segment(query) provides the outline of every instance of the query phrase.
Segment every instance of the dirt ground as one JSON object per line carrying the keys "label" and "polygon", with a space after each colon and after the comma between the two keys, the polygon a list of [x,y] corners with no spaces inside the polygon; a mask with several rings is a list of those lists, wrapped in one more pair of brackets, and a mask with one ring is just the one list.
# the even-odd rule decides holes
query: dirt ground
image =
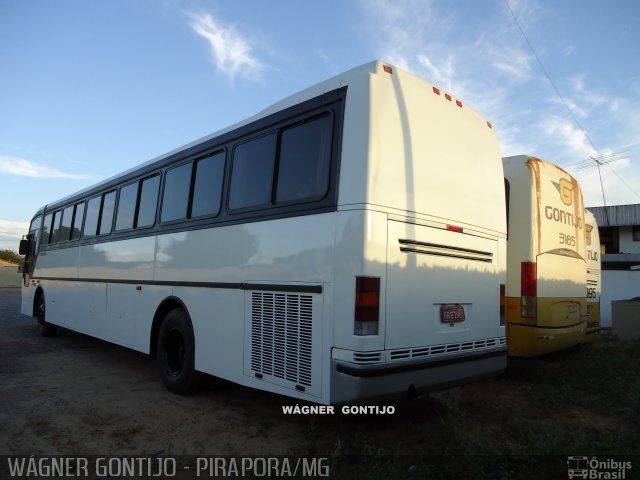
{"label": "dirt ground", "polygon": [[[202,393],[181,397],[169,392],[163,387],[153,359],[149,356],[64,329],[55,337],[45,338],[40,336],[34,319],[19,314],[20,290],[12,288],[0,289],[0,404],[4,406],[0,414],[0,454],[129,455],[193,455],[204,454],[227,455],[273,455],[323,453],[345,446],[341,439],[349,432],[368,430],[372,436],[386,436],[414,423],[416,419],[399,411],[394,416],[312,416],[283,414],[282,405],[295,405],[297,400],[214,380]],[[409,408],[430,417],[429,406],[418,401]]]}
{"label": "dirt ground", "polygon": [[0,289],[0,403],[3,407],[0,417],[0,453],[5,454],[125,455],[160,454],[240,454],[245,453],[284,454],[305,441],[304,432],[296,419],[283,418],[281,405],[295,403],[285,398],[226,383],[217,383],[201,393],[185,397],[174,395],[164,389],[152,357],[66,330],[51,338],[39,337],[35,320],[19,314],[20,289]]}
{"label": "dirt ground", "polygon": [[[566,475],[567,455],[608,453],[629,454],[637,452],[638,432],[628,419],[637,417],[634,407],[637,390],[633,378],[637,367],[627,368],[607,360],[606,352],[618,349],[620,344],[603,342],[602,348],[573,351],[532,361],[510,361],[505,375],[461,387],[439,398],[421,396],[412,401],[396,402],[394,415],[285,415],[282,406],[298,404],[294,399],[218,381],[199,394],[181,397],[164,390],[152,357],[66,330],[51,338],[40,337],[35,320],[19,314],[20,289],[0,287],[0,455],[116,455],[120,456],[191,455],[267,456],[272,455],[330,457],[349,464],[353,455],[360,455],[362,463],[376,470],[375,461],[413,456],[426,456],[426,462],[443,462],[444,456],[455,467],[461,452],[467,460],[465,472],[475,472],[480,458],[492,468],[494,459],[552,455],[553,471]],[[603,359],[597,370],[604,379],[594,383],[589,373],[569,387],[563,379],[568,374],[553,375],[569,365],[580,365],[589,351],[592,363]],[[588,395],[595,395],[597,409],[573,402],[583,380]],[[604,384],[613,387],[621,402],[601,397]],[[538,478],[537,474],[519,477],[507,465],[502,478]],[[412,465],[402,464],[403,478]],[[612,379],[624,369],[624,377]]]}

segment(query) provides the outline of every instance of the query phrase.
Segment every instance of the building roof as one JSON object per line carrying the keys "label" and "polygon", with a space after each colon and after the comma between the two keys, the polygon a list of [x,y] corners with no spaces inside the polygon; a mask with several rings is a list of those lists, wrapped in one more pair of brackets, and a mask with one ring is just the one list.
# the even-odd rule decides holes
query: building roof
{"label": "building roof", "polygon": [[640,204],[630,204],[628,205],[621,205],[607,206],[605,211],[605,207],[587,207],[587,209],[593,213],[599,227],[614,226],[629,226],[640,225]]}

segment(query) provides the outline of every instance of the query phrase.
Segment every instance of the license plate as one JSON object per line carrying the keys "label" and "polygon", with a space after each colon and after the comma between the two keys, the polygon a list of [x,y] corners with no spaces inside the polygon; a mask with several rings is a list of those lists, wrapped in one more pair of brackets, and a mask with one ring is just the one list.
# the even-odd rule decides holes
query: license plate
{"label": "license plate", "polygon": [[465,320],[465,316],[464,307],[460,305],[442,305],[440,308],[440,317],[442,323],[456,323],[461,322]]}

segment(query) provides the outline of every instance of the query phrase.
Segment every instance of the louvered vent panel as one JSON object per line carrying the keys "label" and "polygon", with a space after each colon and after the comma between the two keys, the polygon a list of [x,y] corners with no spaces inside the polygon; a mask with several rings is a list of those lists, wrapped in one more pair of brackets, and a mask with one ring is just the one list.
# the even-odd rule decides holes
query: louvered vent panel
{"label": "louvered vent panel", "polygon": [[311,386],[312,378],[312,297],[307,295],[286,294],[263,292],[252,292],[251,305],[251,367],[254,372],[272,376],[304,386]]}

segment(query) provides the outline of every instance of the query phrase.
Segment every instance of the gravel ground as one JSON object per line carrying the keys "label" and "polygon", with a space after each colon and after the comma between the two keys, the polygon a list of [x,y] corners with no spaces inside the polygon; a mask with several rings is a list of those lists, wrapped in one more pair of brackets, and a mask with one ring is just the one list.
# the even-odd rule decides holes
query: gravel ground
{"label": "gravel ground", "polygon": [[0,417],[0,455],[43,454],[85,455],[212,454],[221,455],[286,454],[309,445],[307,426],[309,418],[282,415],[282,405],[295,404],[292,399],[238,386],[227,382],[213,382],[203,393],[182,397],[164,390],[153,357],[64,329],[55,337],[45,338],[40,336],[34,319],[20,314],[20,288],[1,288],[0,294],[0,403],[3,407]]}

